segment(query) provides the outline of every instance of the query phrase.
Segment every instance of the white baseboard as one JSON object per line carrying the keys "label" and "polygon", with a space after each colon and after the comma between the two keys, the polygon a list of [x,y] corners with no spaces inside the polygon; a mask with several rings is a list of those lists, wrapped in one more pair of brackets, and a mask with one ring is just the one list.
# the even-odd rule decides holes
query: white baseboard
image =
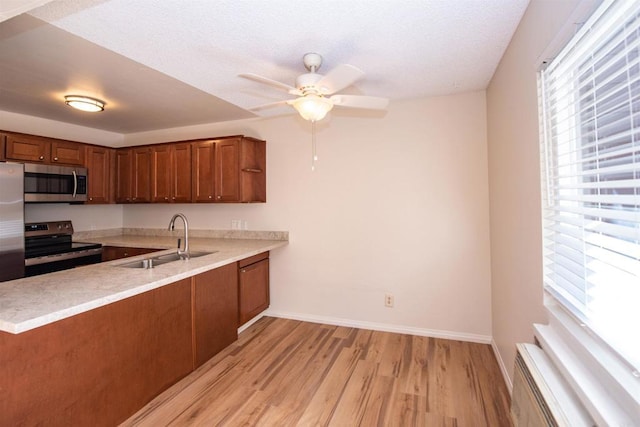
{"label": "white baseboard", "polygon": [[266,311],[259,314],[255,317],[250,320],[246,323],[239,327],[237,331],[238,333],[239,334],[248,328],[259,320],[267,314]]}
{"label": "white baseboard", "polygon": [[487,344],[492,344],[492,337],[483,335],[462,333],[448,331],[427,329],[404,326],[354,320],[348,319],[312,315],[299,313],[281,312],[268,309],[263,315],[282,318],[339,326],[352,327],[363,329],[406,334],[412,335],[463,341]]}
{"label": "white baseboard", "polygon": [[496,342],[492,338],[491,342],[491,346],[503,376],[505,383],[507,386],[510,394],[512,394],[513,386],[512,380],[509,376],[507,368],[501,355],[498,349]]}

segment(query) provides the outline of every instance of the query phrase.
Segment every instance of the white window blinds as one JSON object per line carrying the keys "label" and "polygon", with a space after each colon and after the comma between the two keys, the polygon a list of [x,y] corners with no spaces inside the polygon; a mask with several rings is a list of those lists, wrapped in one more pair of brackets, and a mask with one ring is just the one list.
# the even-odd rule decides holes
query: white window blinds
{"label": "white window blinds", "polygon": [[540,74],[540,93],[542,118],[544,251],[545,288],[578,319],[599,336],[636,369],[640,369],[640,1],[606,1],[584,25],[569,44]]}

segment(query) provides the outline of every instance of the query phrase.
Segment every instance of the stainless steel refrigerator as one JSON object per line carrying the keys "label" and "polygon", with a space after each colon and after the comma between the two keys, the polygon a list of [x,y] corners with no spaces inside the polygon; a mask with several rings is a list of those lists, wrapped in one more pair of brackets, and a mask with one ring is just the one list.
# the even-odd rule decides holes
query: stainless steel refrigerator
{"label": "stainless steel refrigerator", "polygon": [[24,277],[25,266],[24,241],[24,165],[15,163],[0,163],[0,282]]}

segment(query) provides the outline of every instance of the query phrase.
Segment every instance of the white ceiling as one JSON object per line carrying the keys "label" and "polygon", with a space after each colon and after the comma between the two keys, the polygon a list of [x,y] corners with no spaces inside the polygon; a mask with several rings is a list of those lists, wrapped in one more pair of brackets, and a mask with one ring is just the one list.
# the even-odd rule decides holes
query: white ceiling
{"label": "white ceiling", "polygon": [[[238,77],[239,73],[254,73],[292,85],[298,75],[303,73],[302,54],[316,51],[324,57],[321,75],[342,62],[353,65],[365,71],[365,78],[341,92],[386,97],[394,100],[485,89],[530,0],[268,0],[76,0],[54,1],[10,19],[13,14],[22,12],[14,0],[2,0],[0,6],[0,49],[0,109],[122,133],[126,133],[254,117],[246,108],[291,97],[284,92]],[[62,96],[71,92],[98,97],[107,101],[106,111],[93,115],[74,111],[63,104]],[[290,113],[290,106],[260,111],[260,115]],[[31,1],[36,7],[44,1]]]}

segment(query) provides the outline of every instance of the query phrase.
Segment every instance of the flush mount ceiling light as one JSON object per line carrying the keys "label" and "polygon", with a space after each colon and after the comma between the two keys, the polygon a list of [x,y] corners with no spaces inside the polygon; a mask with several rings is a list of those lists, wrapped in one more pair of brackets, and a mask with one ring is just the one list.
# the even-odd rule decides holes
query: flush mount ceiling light
{"label": "flush mount ceiling light", "polygon": [[65,98],[65,103],[70,106],[74,108],[82,111],[91,112],[99,112],[104,110],[105,102],[94,98],[84,96],[74,95],[66,95]]}

